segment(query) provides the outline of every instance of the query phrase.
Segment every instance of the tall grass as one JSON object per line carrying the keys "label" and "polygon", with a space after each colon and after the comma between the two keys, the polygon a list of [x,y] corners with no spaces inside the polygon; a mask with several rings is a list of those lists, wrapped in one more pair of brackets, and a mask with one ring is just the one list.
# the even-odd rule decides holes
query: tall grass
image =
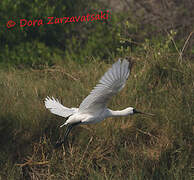
{"label": "tall grass", "polygon": [[135,115],[131,117],[110,118],[98,124],[77,127],[73,129],[70,135],[67,147],[56,150],[52,146],[58,138],[63,136],[65,128],[59,130],[59,126],[64,122],[63,118],[57,117],[46,110],[44,106],[44,99],[47,95],[57,97],[66,107],[78,107],[81,102],[88,94],[113,61],[109,63],[94,61],[81,65],[73,61],[67,61],[62,65],[51,68],[45,68],[41,70],[19,69],[6,69],[0,71],[0,147],[0,179],[192,179],[193,153],[192,145],[193,133],[194,96],[193,92],[194,86],[194,65],[192,61],[186,60],[179,62],[177,55],[167,54],[157,55],[149,51],[149,53],[140,55],[134,57],[135,64],[130,77],[125,88],[109,103],[109,107],[113,109],[121,109],[132,106],[142,111],[149,112],[156,114],[154,118],[141,115]]}

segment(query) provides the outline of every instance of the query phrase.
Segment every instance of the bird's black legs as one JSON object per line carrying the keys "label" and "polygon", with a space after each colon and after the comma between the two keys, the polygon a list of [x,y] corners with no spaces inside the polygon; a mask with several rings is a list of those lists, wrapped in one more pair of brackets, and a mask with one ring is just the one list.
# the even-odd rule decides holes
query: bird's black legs
{"label": "bird's black legs", "polygon": [[80,124],[82,122],[77,122],[73,124],[68,124],[67,127],[66,132],[65,130],[64,140],[56,143],[55,148],[57,148],[61,146],[63,143],[64,145],[66,141],[70,132],[73,127]]}

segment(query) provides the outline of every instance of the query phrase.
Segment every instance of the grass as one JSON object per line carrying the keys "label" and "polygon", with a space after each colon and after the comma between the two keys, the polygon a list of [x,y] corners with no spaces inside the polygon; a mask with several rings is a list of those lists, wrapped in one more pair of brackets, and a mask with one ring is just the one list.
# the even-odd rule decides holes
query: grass
{"label": "grass", "polygon": [[50,68],[45,68],[41,70],[19,69],[9,68],[0,71],[0,105],[1,109],[0,114],[0,170],[0,179],[116,179],[192,179],[194,175],[192,172],[193,164],[193,149],[192,144],[193,136],[194,92],[193,94],[194,85],[193,81],[194,77],[194,65],[192,61],[187,60],[179,62],[177,56],[172,54],[162,55],[156,58],[152,53],[144,57],[142,55],[134,56],[135,65],[125,88],[109,103],[109,107],[113,109],[123,109],[129,106],[135,107],[139,110],[156,114],[154,118],[141,115],[135,115],[131,117],[110,118],[98,124],[77,127],[70,133],[68,146],[57,150],[53,149],[53,144],[64,134],[65,128],[59,130],[59,126],[64,122],[63,118],[55,116],[47,111],[44,106],[44,99],[47,95],[57,97],[66,107],[77,107],[88,94],[95,85],[106,70],[113,62],[107,63],[96,61],[92,61],[82,65],[72,61],[67,61],[63,64]]}

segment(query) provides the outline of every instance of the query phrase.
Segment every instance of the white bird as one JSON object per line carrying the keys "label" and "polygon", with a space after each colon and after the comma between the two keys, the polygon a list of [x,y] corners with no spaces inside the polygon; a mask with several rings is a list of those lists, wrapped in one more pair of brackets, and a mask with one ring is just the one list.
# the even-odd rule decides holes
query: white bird
{"label": "white bird", "polygon": [[[66,122],[59,127],[62,127],[67,124],[67,128],[65,133],[64,140],[56,144],[56,148],[63,144],[68,136],[70,131],[74,126],[82,124],[88,124],[97,123],[109,117],[113,117],[124,116],[132,115],[136,113],[146,114],[148,113],[143,113],[139,111],[132,107],[129,107],[123,110],[118,111],[114,111],[108,108],[107,109],[107,104],[111,97],[116,94],[122,89],[123,89],[129,76],[132,64],[132,63],[125,58],[122,62],[120,59],[115,63],[113,64],[111,68],[107,71],[96,86],[91,92],[83,101],[78,108],[69,108],[65,107],[56,99],[47,97],[45,100],[45,104],[46,108],[50,110],[51,113],[61,116],[66,118]],[[152,115],[151,113],[147,115]]]}

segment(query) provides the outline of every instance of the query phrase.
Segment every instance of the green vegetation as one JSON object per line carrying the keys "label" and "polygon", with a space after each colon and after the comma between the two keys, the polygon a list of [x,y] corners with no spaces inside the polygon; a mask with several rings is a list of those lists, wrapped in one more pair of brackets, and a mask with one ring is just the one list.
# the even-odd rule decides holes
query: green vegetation
{"label": "green vegetation", "polygon": [[[108,22],[75,23],[63,25],[51,25],[29,28],[22,28],[18,26],[8,30],[5,25],[8,20],[33,19],[52,16],[57,17],[83,15],[90,11],[96,12],[110,7],[89,0],[59,1],[55,2],[51,0],[32,1],[31,4],[23,0],[19,0],[14,4],[9,0],[5,0],[0,3],[0,14],[2,21],[0,25],[0,40],[2,44],[0,48],[0,153],[0,179],[95,179],[147,179],[185,179],[189,180],[193,178],[193,146],[194,92],[194,64],[192,60],[193,48],[191,44],[193,35],[192,31],[184,35],[184,29],[175,28],[170,30],[162,29],[160,25],[143,23],[148,14],[139,8],[137,12],[142,14],[137,18],[133,11],[137,4],[134,1],[130,11],[116,12],[111,11],[111,18]],[[77,107],[89,93],[107,69],[120,57],[131,56],[134,62],[134,66],[126,86],[108,105],[113,109],[121,109],[132,106],[142,111],[155,114],[154,118],[141,115],[118,118],[108,118],[100,124],[75,127],[70,134],[68,146],[55,150],[53,146],[58,139],[63,137],[65,129],[58,126],[65,122],[63,118],[51,114],[44,106],[44,100],[46,96],[52,96],[60,100],[66,107]],[[177,3],[175,10],[181,15],[181,5]],[[150,7],[145,4],[146,10],[151,11]],[[173,1],[173,6],[177,2]]]}
{"label": "green vegetation", "polygon": [[[104,6],[97,6],[96,1],[84,0],[64,1],[60,0],[54,3],[52,0],[42,0],[29,3],[24,0],[17,0],[17,3],[13,4],[8,0],[4,0],[1,4],[0,9],[0,14],[2,18],[2,22],[0,25],[1,30],[0,35],[0,40],[3,46],[0,47],[0,63],[5,65],[19,65],[36,68],[42,68],[42,65],[48,65],[50,66],[64,59],[68,59],[78,61],[84,64],[88,57],[103,58],[108,58],[117,47],[119,39],[116,37],[116,33],[120,32],[120,28],[115,25],[120,21],[119,16],[113,15],[107,21],[95,21],[89,22],[85,21],[76,23],[58,24],[48,24],[48,17],[59,18],[77,16],[85,16],[88,14],[96,14],[107,11]],[[19,23],[20,19],[33,20],[43,20],[44,25],[40,26],[20,27]],[[6,24],[10,19],[16,22],[15,26],[11,28],[7,28]],[[92,5],[93,9],[89,6]],[[25,6],[25,9],[21,8]]]}

